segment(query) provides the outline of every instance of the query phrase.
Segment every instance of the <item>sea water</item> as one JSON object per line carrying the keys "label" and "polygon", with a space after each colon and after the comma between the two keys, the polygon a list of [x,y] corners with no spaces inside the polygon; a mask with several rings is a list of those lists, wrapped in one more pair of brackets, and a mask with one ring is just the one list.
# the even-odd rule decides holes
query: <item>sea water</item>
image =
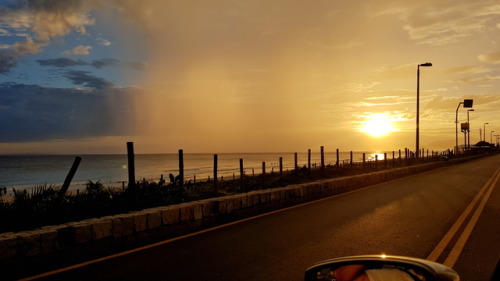
{"label": "sea water", "polygon": [[[0,187],[27,189],[46,184],[50,185],[61,186],[65,179],[75,159],[75,155],[0,155]],[[119,187],[128,182],[128,155],[79,155],[82,159],[70,185],[70,189],[84,189],[86,184],[89,180],[94,182],[99,181],[105,186]],[[243,160],[244,173],[249,175],[262,173],[262,163],[265,162],[266,173],[279,171],[279,158],[283,158],[283,170],[289,170],[294,169],[295,153],[225,153],[217,155],[218,161],[217,176],[227,178],[238,177],[240,172],[240,159]],[[179,154],[140,154],[135,156],[135,170],[136,180],[144,179],[157,181],[163,176],[168,182],[170,174],[179,175]],[[194,180],[203,181],[213,177],[214,163],[214,154],[202,154],[184,153],[184,174],[185,180]],[[336,152],[326,152],[324,157],[325,165],[336,163],[337,157]],[[298,167],[301,167],[308,164],[308,152],[297,154]],[[321,161],[321,153],[311,153],[311,164],[320,166]],[[350,152],[339,152],[339,161],[345,162],[350,160]],[[353,152],[353,161],[362,162],[363,152]],[[375,158],[376,153],[366,153],[366,160]],[[377,154],[379,160],[383,160],[383,153]]]}

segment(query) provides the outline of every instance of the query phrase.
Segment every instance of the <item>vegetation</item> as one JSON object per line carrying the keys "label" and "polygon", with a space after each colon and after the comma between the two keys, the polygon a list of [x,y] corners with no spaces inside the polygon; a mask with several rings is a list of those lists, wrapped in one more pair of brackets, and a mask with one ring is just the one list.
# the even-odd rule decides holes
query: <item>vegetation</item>
{"label": "vegetation", "polygon": [[[322,168],[318,167],[310,169],[305,166],[294,170],[281,173],[276,172],[227,180],[217,179],[217,190],[213,180],[202,182],[183,182],[179,176],[169,175],[170,183],[162,179],[156,182],[144,180],[135,183],[123,188],[106,187],[99,181],[94,182],[89,180],[84,191],[73,192],[66,194],[62,194],[60,188],[50,185],[37,186],[29,191],[13,189],[13,196],[5,196],[6,187],[0,188],[0,212],[0,233],[5,232],[26,230],[48,225],[52,225],[110,215],[129,212],[146,208],[168,205],[255,190],[280,187],[323,179],[360,174],[384,169],[413,164],[409,161],[394,159],[384,161],[339,165],[328,165]],[[437,157],[426,159],[430,161],[436,161],[441,159]]]}

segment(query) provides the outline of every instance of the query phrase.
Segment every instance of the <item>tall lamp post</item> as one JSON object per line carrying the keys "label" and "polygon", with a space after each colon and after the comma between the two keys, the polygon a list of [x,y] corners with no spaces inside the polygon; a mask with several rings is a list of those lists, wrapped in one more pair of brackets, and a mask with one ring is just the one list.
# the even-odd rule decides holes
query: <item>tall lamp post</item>
{"label": "tall lamp post", "polygon": [[420,67],[431,67],[432,63],[427,62],[422,64],[418,64],[417,71],[417,94],[416,119],[416,158],[419,159],[420,150],[419,145],[419,110],[420,104],[419,106],[420,95],[419,91],[420,71]]}
{"label": "tall lamp post", "polygon": [[474,109],[470,109],[468,110],[467,111],[467,122],[469,125],[469,126],[467,133],[468,137],[467,144],[468,142],[467,147],[469,150],[470,148],[470,129],[469,114],[470,111],[475,111]]}
{"label": "tall lamp post", "polygon": [[483,128],[483,141],[485,141],[486,143],[485,134],[486,133],[485,126],[488,124],[490,123],[484,123]]}
{"label": "tall lamp post", "polygon": [[463,104],[463,107],[466,108],[472,108],[473,104],[473,100],[471,99],[464,99],[464,101],[459,103],[456,110],[456,122],[455,120],[456,126],[456,144],[455,149],[457,156],[459,152],[458,143],[458,111],[460,107],[461,104]]}
{"label": "tall lamp post", "polygon": [[492,139],[493,133],[494,132],[496,131],[491,131],[490,136],[490,144],[494,143],[493,142],[493,137]]}

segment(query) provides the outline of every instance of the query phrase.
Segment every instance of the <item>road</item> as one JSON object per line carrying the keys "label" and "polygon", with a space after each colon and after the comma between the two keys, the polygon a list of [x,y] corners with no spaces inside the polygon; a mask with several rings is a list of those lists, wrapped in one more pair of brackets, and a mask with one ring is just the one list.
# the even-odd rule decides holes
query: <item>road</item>
{"label": "road", "polygon": [[[429,172],[373,186],[357,191],[316,201],[188,236],[163,242],[156,246],[117,256],[49,275],[41,280],[230,280],[302,280],[304,270],[319,261],[335,257],[363,254],[388,254],[428,258],[483,187],[490,187],[489,198],[483,208],[474,207],[466,222],[473,217],[476,210],[482,211],[453,267],[461,274],[462,280],[489,280],[500,254],[500,182],[494,180],[500,170],[500,154],[466,163],[450,166]],[[466,227],[460,227],[450,244],[442,249],[442,254],[435,258],[440,262],[444,262],[458,236],[466,231]]]}

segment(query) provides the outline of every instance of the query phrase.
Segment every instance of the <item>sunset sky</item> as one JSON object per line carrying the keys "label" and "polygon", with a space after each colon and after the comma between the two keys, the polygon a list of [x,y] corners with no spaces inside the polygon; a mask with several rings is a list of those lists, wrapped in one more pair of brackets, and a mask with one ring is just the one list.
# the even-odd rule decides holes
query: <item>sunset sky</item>
{"label": "sunset sky", "polygon": [[[363,151],[415,149],[417,65],[430,61],[434,66],[420,68],[420,147],[431,150],[453,149],[455,142],[455,115],[458,104],[465,99],[474,99],[474,111],[470,113],[471,143],[477,143],[486,122],[486,140],[500,132],[500,2],[483,0],[366,0],[352,1],[330,0],[191,0],[0,0],[0,154],[33,153],[126,153],[126,142],[134,141],[136,153],[171,153],[183,148],[186,153],[263,152],[299,152],[324,146],[326,151],[343,150]],[[458,117],[459,123],[467,121],[467,109],[460,107]],[[459,144],[463,144],[463,134],[459,133]]]}

